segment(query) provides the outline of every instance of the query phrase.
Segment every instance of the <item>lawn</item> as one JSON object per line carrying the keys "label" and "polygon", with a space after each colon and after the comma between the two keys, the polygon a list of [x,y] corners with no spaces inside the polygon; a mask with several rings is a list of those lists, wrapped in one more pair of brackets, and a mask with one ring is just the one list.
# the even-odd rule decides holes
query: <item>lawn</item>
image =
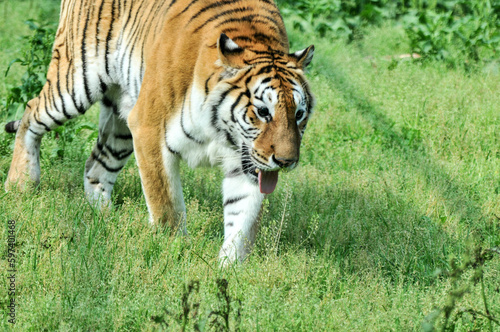
{"label": "lawn", "polygon": [[[106,330],[195,330],[224,330],[226,318],[231,330],[256,331],[420,331],[433,314],[456,300],[450,311],[456,331],[500,331],[500,325],[477,314],[486,313],[485,301],[490,315],[500,319],[500,255],[481,255],[482,250],[500,246],[500,77],[498,60],[482,63],[472,70],[460,67],[452,68],[439,61],[414,61],[397,57],[410,52],[408,40],[399,24],[384,24],[364,29],[362,37],[349,43],[328,33],[321,37],[294,28],[292,15],[285,17],[293,51],[315,43],[316,53],[308,76],[318,103],[302,143],[300,168],[281,176],[276,191],[267,197],[255,250],[245,263],[221,270],[216,259],[223,239],[221,184],[223,174],[217,169],[191,169],[183,164],[182,177],[187,208],[188,237],[172,237],[167,229],[150,227],[135,159],[131,159],[116,181],[112,209],[95,211],[84,198],[83,169],[95,140],[92,128],[97,126],[98,106],[94,106],[86,115],[67,124],[58,134],[47,134],[42,143],[40,186],[34,192],[0,192],[0,329],[43,331]],[[2,74],[12,59],[18,57],[30,32],[23,22],[29,18],[58,21],[58,1],[0,1],[0,99],[21,78],[24,69],[15,63],[7,77]],[[9,323],[8,220],[15,220],[16,258],[16,324]],[[2,131],[0,135],[0,181],[4,183],[11,159],[14,137]],[[447,271],[461,272],[459,265],[471,258],[474,264],[454,278]],[[0,112],[0,125],[13,120]],[[466,292],[458,295],[461,286],[468,286]],[[443,312],[436,320],[442,324]]]}

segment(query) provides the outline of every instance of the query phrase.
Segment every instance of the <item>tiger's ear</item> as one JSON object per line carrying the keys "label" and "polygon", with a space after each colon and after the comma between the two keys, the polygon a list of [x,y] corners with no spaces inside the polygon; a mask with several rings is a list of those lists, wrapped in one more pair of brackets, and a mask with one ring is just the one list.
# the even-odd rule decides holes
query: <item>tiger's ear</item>
{"label": "tiger's ear", "polygon": [[227,34],[222,33],[219,38],[217,43],[219,59],[222,65],[227,68],[233,68],[238,69],[244,66],[241,55],[242,56],[244,51],[245,50],[238,45],[226,35]]}
{"label": "tiger's ear", "polygon": [[292,54],[290,54],[290,56],[296,63],[299,68],[304,69],[309,65],[312,60],[314,53],[314,45],[310,45],[308,48],[298,51]]}

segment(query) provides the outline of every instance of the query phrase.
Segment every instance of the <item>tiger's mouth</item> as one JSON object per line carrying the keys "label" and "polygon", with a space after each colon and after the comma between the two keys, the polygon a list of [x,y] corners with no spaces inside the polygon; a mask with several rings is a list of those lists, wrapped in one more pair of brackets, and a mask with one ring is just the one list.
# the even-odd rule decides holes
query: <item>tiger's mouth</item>
{"label": "tiger's mouth", "polygon": [[255,171],[258,175],[258,181],[260,192],[264,194],[268,194],[272,193],[275,189],[278,181],[278,170],[270,171],[261,170],[258,168],[256,168]]}
{"label": "tiger's mouth", "polygon": [[266,166],[259,168],[252,159],[252,158],[249,152],[249,148],[245,145],[242,145],[242,166],[243,172],[255,181],[259,186],[260,192],[264,194],[271,194],[275,190],[278,180],[278,173],[280,169],[262,169]]}

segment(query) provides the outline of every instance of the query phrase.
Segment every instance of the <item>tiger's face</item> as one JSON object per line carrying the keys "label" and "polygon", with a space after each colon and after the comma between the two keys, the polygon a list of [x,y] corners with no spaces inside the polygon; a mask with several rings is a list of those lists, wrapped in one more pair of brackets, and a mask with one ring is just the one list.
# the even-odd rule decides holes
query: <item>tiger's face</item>
{"label": "tiger's face", "polygon": [[223,54],[227,58],[240,52],[239,62],[240,68],[234,70],[235,59],[233,57],[232,77],[224,80],[233,98],[226,104],[227,108],[223,120],[228,132],[227,139],[241,154],[242,171],[259,184],[261,193],[271,193],[276,187],[279,170],[290,170],[296,167],[299,161],[301,140],[305,130],[314,105],[314,98],[311,93],[303,75],[303,68],[312,60],[313,46],[293,54],[284,54],[269,52],[258,52],[242,49],[233,42],[230,54]]}

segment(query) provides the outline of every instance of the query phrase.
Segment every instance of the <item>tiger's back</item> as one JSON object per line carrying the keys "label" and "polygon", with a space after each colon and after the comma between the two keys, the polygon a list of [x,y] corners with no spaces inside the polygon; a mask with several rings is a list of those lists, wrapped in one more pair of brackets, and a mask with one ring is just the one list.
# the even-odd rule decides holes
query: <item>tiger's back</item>
{"label": "tiger's back", "polygon": [[237,258],[243,259],[249,251],[244,242],[253,243],[263,193],[273,192],[278,178],[278,170],[295,167],[298,162],[300,142],[313,107],[314,101],[302,71],[312,59],[313,47],[289,55],[285,26],[275,4],[269,0],[230,1],[198,0],[165,1],[153,0],[132,1],[106,0],[64,0],[46,84],[39,96],[29,102],[24,116],[19,124],[13,159],[6,184],[7,188],[17,185],[22,189],[27,183],[40,181],[39,148],[43,134],[86,111],[95,102],[100,101],[99,137],[85,167],[84,184],[87,196],[98,204],[109,204],[113,185],[131,153],[135,153],[151,221],[163,221],[185,232],[185,208],[179,174],[179,160],[184,158],[192,167],[204,164],[221,165],[226,175],[223,185],[225,228],[225,241],[220,256],[233,261]]}
{"label": "tiger's back", "polygon": [[[58,77],[61,89],[58,93],[68,92],[74,95],[79,95],[77,89],[83,89],[83,96],[75,101],[81,112],[94,102],[100,100],[109,85],[116,84],[133,99],[137,99],[149,57],[163,57],[162,65],[169,71],[179,71],[181,75],[168,74],[175,80],[175,86],[180,86],[185,89],[193,78],[188,65],[194,66],[197,62],[206,62],[202,65],[209,73],[212,69],[211,59],[198,59],[200,48],[209,46],[215,50],[220,33],[225,33],[241,46],[255,45],[263,41],[274,50],[284,53],[288,52],[288,42],[284,26],[278,10],[272,1],[215,1],[211,0],[189,1],[174,1],[152,0],[134,1],[100,0],[64,0],[61,7],[60,23],[55,40],[53,61],[48,77],[57,76],[57,72],[71,73],[73,77],[63,75]],[[159,47],[168,53],[160,54],[156,52]]]}

